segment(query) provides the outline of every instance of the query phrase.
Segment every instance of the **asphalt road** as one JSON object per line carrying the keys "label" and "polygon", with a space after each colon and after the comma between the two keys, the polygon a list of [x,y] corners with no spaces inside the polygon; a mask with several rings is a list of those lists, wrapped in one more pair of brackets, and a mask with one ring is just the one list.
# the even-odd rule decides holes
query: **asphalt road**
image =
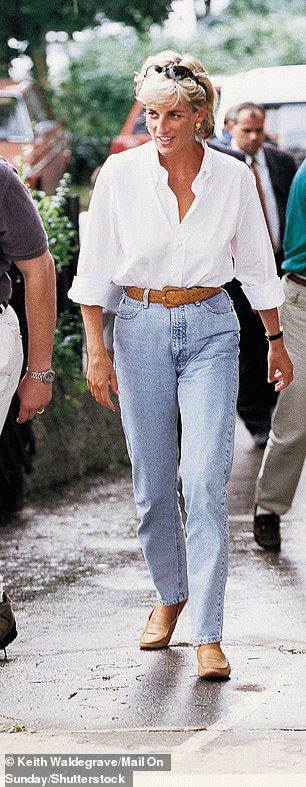
{"label": "asphalt road", "polygon": [[[212,785],[211,776],[236,774],[235,785],[241,784],[237,776],[270,774],[269,787],[273,785],[273,778],[291,774],[290,784],[298,785],[306,773],[306,713],[305,690],[306,668],[306,472],[302,477],[291,512],[283,519],[281,553],[267,554],[256,545],[251,534],[254,484],[261,457],[243,426],[238,422],[234,468],[230,485],[231,553],[225,617],[224,646],[232,664],[232,679],[224,684],[210,684],[197,678],[195,651],[191,648],[188,605],[184,610],[167,651],[140,652],[136,644],[154,596],[136,536],[137,522],[128,473],[115,480],[104,477],[92,477],[25,507],[13,524],[1,529],[1,562],[7,587],[14,600],[19,636],[8,648],[8,661],[0,661],[0,753],[28,752],[172,752],[172,775],[188,786],[188,777],[201,777],[199,783]],[[152,775],[146,775],[146,786],[155,783]],[[173,783],[164,776],[163,784]]]}

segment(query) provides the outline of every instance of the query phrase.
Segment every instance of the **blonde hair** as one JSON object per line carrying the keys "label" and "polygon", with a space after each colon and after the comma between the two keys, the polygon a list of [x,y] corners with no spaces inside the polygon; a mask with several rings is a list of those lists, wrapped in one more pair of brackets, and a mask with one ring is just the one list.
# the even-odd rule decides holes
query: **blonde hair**
{"label": "blonde hair", "polygon": [[[215,124],[214,111],[216,100],[216,92],[201,61],[187,53],[181,55],[173,50],[165,50],[155,55],[148,57],[144,63],[140,72],[135,74],[136,90],[136,98],[145,107],[151,104],[157,106],[169,106],[173,109],[180,101],[192,105],[193,112],[205,105],[207,109],[207,113],[198,132],[204,140],[212,136]],[[173,64],[183,66],[191,70],[200,84],[192,79],[187,77],[182,80],[169,79],[165,72],[150,71],[149,77],[144,76],[150,65],[157,65],[162,67]]]}

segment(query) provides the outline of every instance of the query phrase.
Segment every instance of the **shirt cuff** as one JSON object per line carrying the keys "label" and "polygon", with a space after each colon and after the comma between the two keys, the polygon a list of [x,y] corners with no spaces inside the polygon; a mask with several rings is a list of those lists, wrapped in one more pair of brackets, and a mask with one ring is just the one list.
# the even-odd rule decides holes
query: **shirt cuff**
{"label": "shirt cuff", "polygon": [[112,311],[116,312],[122,292],[122,287],[114,284],[112,282],[101,288],[101,282],[99,281],[80,276],[75,276],[73,280],[72,285],[67,294],[70,299],[75,302],[80,304],[89,306],[93,305],[100,306],[108,311]]}
{"label": "shirt cuff", "polygon": [[274,278],[262,284],[249,286],[244,284],[242,285],[242,289],[249,301],[253,309],[260,310],[275,308],[279,307],[284,302],[285,298],[282,286],[281,279],[273,277]]}

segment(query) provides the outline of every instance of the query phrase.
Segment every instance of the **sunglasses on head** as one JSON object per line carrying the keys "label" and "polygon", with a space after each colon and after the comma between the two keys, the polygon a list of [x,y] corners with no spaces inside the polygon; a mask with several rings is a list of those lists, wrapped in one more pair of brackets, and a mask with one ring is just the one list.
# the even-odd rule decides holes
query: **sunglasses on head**
{"label": "sunglasses on head", "polygon": [[163,73],[170,79],[177,81],[180,81],[187,78],[191,79],[199,85],[202,85],[197,78],[190,69],[184,66],[180,65],[171,64],[166,66],[151,65],[145,70],[144,77],[149,76],[151,72]]}

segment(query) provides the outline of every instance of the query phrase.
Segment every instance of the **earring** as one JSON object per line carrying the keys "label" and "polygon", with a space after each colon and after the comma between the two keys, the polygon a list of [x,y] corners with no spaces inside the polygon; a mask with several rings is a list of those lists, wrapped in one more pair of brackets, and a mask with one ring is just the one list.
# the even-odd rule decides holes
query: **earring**
{"label": "earring", "polygon": [[202,124],[199,120],[195,125],[196,132],[197,131],[199,131],[201,127]]}

